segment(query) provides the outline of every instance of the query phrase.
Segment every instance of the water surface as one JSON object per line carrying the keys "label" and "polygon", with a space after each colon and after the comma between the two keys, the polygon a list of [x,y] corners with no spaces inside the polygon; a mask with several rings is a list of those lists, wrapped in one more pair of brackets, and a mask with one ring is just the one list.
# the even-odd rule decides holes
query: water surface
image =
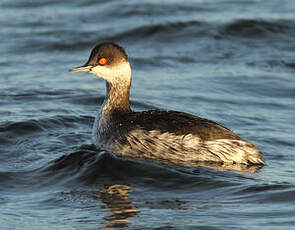
{"label": "water surface", "polygon": [[[88,0],[64,2],[58,1],[2,0],[0,19],[1,26],[0,61],[1,70],[0,85],[0,229],[96,229],[106,227],[193,229],[291,229],[295,224],[294,140],[295,136],[295,85],[294,81],[295,65],[295,6],[291,0],[279,1],[260,1],[256,0],[234,1],[219,0],[201,1],[100,1]],[[105,83],[89,74],[69,74],[68,69],[85,63],[93,46],[102,41],[114,41],[124,46],[131,59],[133,70],[131,100],[134,111],[155,108],[169,109],[187,112],[213,120],[224,125],[258,146],[263,151],[267,166],[260,169],[227,170],[221,167],[179,166],[145,160],[123,159],[103,151],[95,150],[91,144],[91,129],[95,115],[103,100],[105,92]]]}

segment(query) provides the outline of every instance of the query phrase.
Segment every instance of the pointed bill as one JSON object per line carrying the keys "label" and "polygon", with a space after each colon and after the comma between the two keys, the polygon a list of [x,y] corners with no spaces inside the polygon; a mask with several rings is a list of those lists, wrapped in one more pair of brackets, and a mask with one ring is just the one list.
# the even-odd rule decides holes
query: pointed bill
{"label": "pointed bill", "polygon": [[94,66],[89,66],[91,65],[87,66],[82,66],[70,69],[69,72],[90,72],[92,67]]}

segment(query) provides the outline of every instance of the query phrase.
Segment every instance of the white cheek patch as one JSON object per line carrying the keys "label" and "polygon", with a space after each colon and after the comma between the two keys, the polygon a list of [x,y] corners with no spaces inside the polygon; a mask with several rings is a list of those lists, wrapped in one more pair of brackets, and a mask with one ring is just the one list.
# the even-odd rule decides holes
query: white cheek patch
{"label": "white cheek patch", "polygon": [[98,65],[94,67],[91,69],[91,73],[109,82],[132,81],[131,80],[131,68],[129,63],[127,62],[123,62],[116,65],[111,66],[107,65],[103,66]]}
{"label": "white cheek patch", "polygon": [[109,79],[114,75],[113,71],[109,68],[105,66],[102,66],[98,65],[94,67],[93,67],[90,72],[103,79],[108,81],[108,79]]}

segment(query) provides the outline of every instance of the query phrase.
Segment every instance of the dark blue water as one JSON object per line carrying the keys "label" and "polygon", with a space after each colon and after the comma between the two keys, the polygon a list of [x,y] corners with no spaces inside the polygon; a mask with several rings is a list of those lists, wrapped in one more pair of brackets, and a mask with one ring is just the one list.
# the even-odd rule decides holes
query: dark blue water
{"label": "dark blue water", "polygon": [[[202,1],[98,1],[91,0],[75,1],[34,1],[2,0],[0,4],[0,65],[1,69],[0,86],[0,229],[97,229],[107,227],[125,227],[135,229],[159,228],[180,229],[291,229],[295,226],[295,124],[294,120],[295,114],[295,5],[292,0],[276,1],[245,0],[241,1],[220,0]],[[133,77],[131,100],[134,110],[160,108],[189,112],[218,122],[233,130],[244,138],[256,144],[263,152],[267,165],[261,169],[239,168],[229,170],[221,167],[179,166],[141,160],[123,159],[91,147],[91,128],[95,115],[103,100],[105,91],[105,83],[89,74],[70,74],[67,70],[84,63],[94,45],[105,40],[116,42],[125,47],[132,61]]]}

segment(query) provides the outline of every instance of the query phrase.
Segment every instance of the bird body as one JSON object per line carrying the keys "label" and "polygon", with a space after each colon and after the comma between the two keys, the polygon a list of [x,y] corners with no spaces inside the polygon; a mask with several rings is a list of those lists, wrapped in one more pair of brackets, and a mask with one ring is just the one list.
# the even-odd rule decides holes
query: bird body
{"label": "bird body", "polygon": [[254,164],[263,165],[264,161],[258,148],[253,144],[246,141],[230,130],[212,121],[189,114],[181,112],[161,110],[154,110],[139,112],[133,112],[130,107],[129,96],[131,81],[131,69],[129,61],[124,49],[113,43],[102,43],[94,48],[87,63],[83,66],[71,69],[70,72],[90,72],[105,80],[107,90],[105,100],[101,110],[98,114],[93,127],[93,142],[98,147],[122,156],[139,158],[160,159],[171,161],[194,162],[216,162],[237,163],[249,165]]}

